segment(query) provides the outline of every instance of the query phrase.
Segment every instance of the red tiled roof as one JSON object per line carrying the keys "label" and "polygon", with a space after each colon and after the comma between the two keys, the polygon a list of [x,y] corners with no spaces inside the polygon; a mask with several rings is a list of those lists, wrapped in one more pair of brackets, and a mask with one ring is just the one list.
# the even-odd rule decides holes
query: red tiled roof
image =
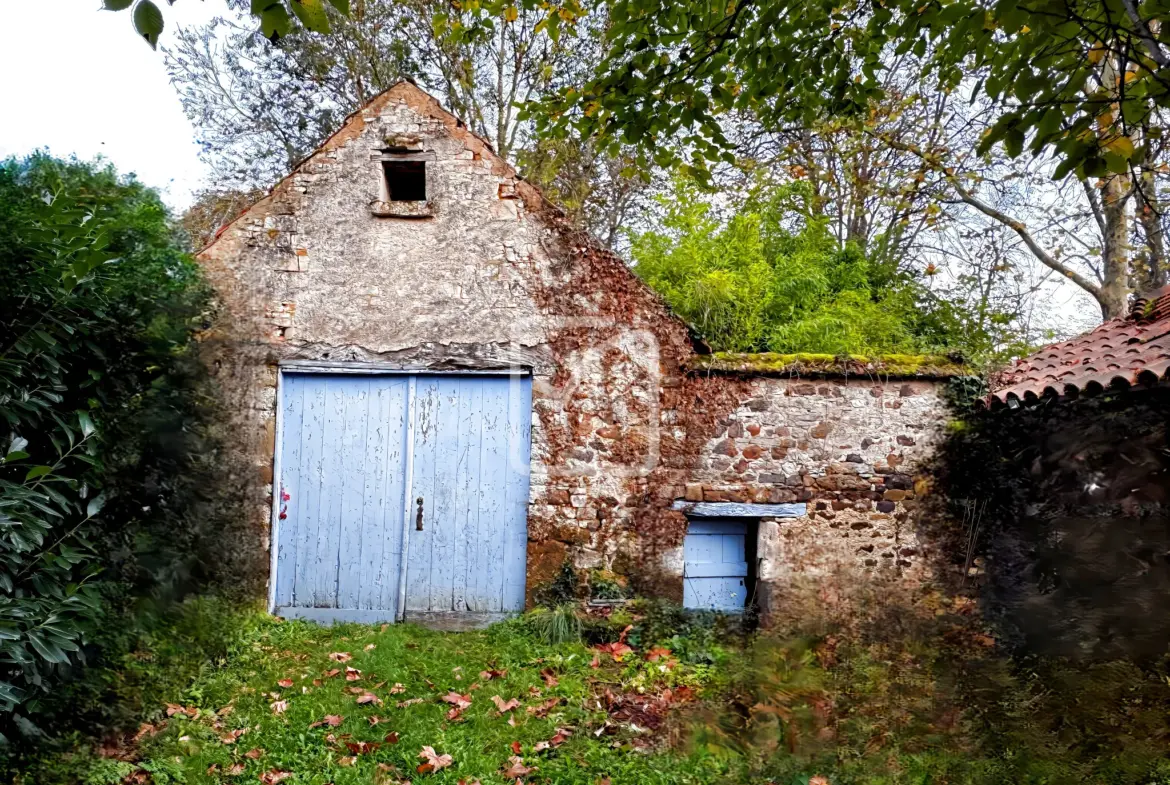
{"label": "red tiled roof", "polygon": [[1166,377],[1170,371],[1170,285],[1137,299],[1129,315],[1107,321],[1091,331],[1067,341],[1051,345],[1017,361],[1012,367],[1002,372],[995,381],[988,402],[991,406],[1033,401],[1045,396],[1075,396],[1085,392],[1093,393],[1113,385],[1153,384]]}

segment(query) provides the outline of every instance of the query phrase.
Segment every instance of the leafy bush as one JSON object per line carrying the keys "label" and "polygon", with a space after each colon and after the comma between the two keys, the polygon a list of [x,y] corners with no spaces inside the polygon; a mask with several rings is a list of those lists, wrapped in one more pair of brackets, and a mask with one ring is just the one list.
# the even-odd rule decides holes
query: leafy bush
{"label": "leafy bush", "polygon": [[0,733],[51,731],[55,712],[65,720],[80,708],[57,704],[58,685],[78,679],[112,649],[133,645],[136,605],[146,596],[159,603],[206,581],[206,531],[218,524],[206,491],[215,485],[216,453],[203,425],[211,414],[191,335],[203,320],[208,296],[192,260],[182,251],[157,194],[132,180],[119,178],[111,168],[38,156],[0,163],[0,278],[0,467]]}

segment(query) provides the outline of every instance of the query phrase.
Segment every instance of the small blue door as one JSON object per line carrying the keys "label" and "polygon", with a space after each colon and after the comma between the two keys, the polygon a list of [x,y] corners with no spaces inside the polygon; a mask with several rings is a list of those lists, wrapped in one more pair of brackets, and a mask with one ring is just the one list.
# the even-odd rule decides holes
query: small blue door
{"label": "small blue door", "polygon": [[529,377],[452,375],[362,375],[283,372],[279,432],[278,519],[274,527],[275,567],[272,608],[276,614],[327,621],[394,621],[404,607],[407,616],[433,612],[504,612],[522,609],[524,600],[531,385]]}
{"label": "small blue door", "polygon": [[691,520],[684,541],[684,607],[722,611],[741,611],[746,604],[748,568],[745,551],[747,524],[741,521],[712,519],[708,520]]}

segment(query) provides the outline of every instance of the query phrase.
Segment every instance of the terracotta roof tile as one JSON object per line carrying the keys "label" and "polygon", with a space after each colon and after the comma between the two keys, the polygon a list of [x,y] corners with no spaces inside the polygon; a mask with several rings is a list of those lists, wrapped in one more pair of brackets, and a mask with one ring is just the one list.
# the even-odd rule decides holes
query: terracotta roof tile
{"label": "terracotta roof tile", "polygon": [[1161,380],[1170,373],[1170,285],[1138,298],[1129,315],[1107,321],[1091,331],[1070,340],[1044,347],[1030,356],[1021,359],[994,379],[988,402],[992,405],[1034,400],[1047,395],[1072,396],[1117,384],[1130,385]]}

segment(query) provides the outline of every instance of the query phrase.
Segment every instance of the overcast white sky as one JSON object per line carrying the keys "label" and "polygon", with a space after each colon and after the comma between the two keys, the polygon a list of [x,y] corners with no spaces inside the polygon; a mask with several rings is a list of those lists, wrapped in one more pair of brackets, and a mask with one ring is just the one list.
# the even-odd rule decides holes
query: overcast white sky
{"label": "overcast white sky", "polygon": [[[161,52],[155,52],[134,33],[129,12],[99,11],[100,0],[0,0],[5,36],[0,55],[0,158],[46,148],[59,157],[75,154],[86,160],[102,154],[122,172],[135,172],[141,181],[158,189],[172,209],[181,210],[190,203],[192,191],[200,186],[205,170],[199,159],[194,132],[167,77]],[[178,0],[172,7],[160,2],[168,24],[161,43],[167,45],[176,25],[201,23],[226,10],[225,0]]]}

